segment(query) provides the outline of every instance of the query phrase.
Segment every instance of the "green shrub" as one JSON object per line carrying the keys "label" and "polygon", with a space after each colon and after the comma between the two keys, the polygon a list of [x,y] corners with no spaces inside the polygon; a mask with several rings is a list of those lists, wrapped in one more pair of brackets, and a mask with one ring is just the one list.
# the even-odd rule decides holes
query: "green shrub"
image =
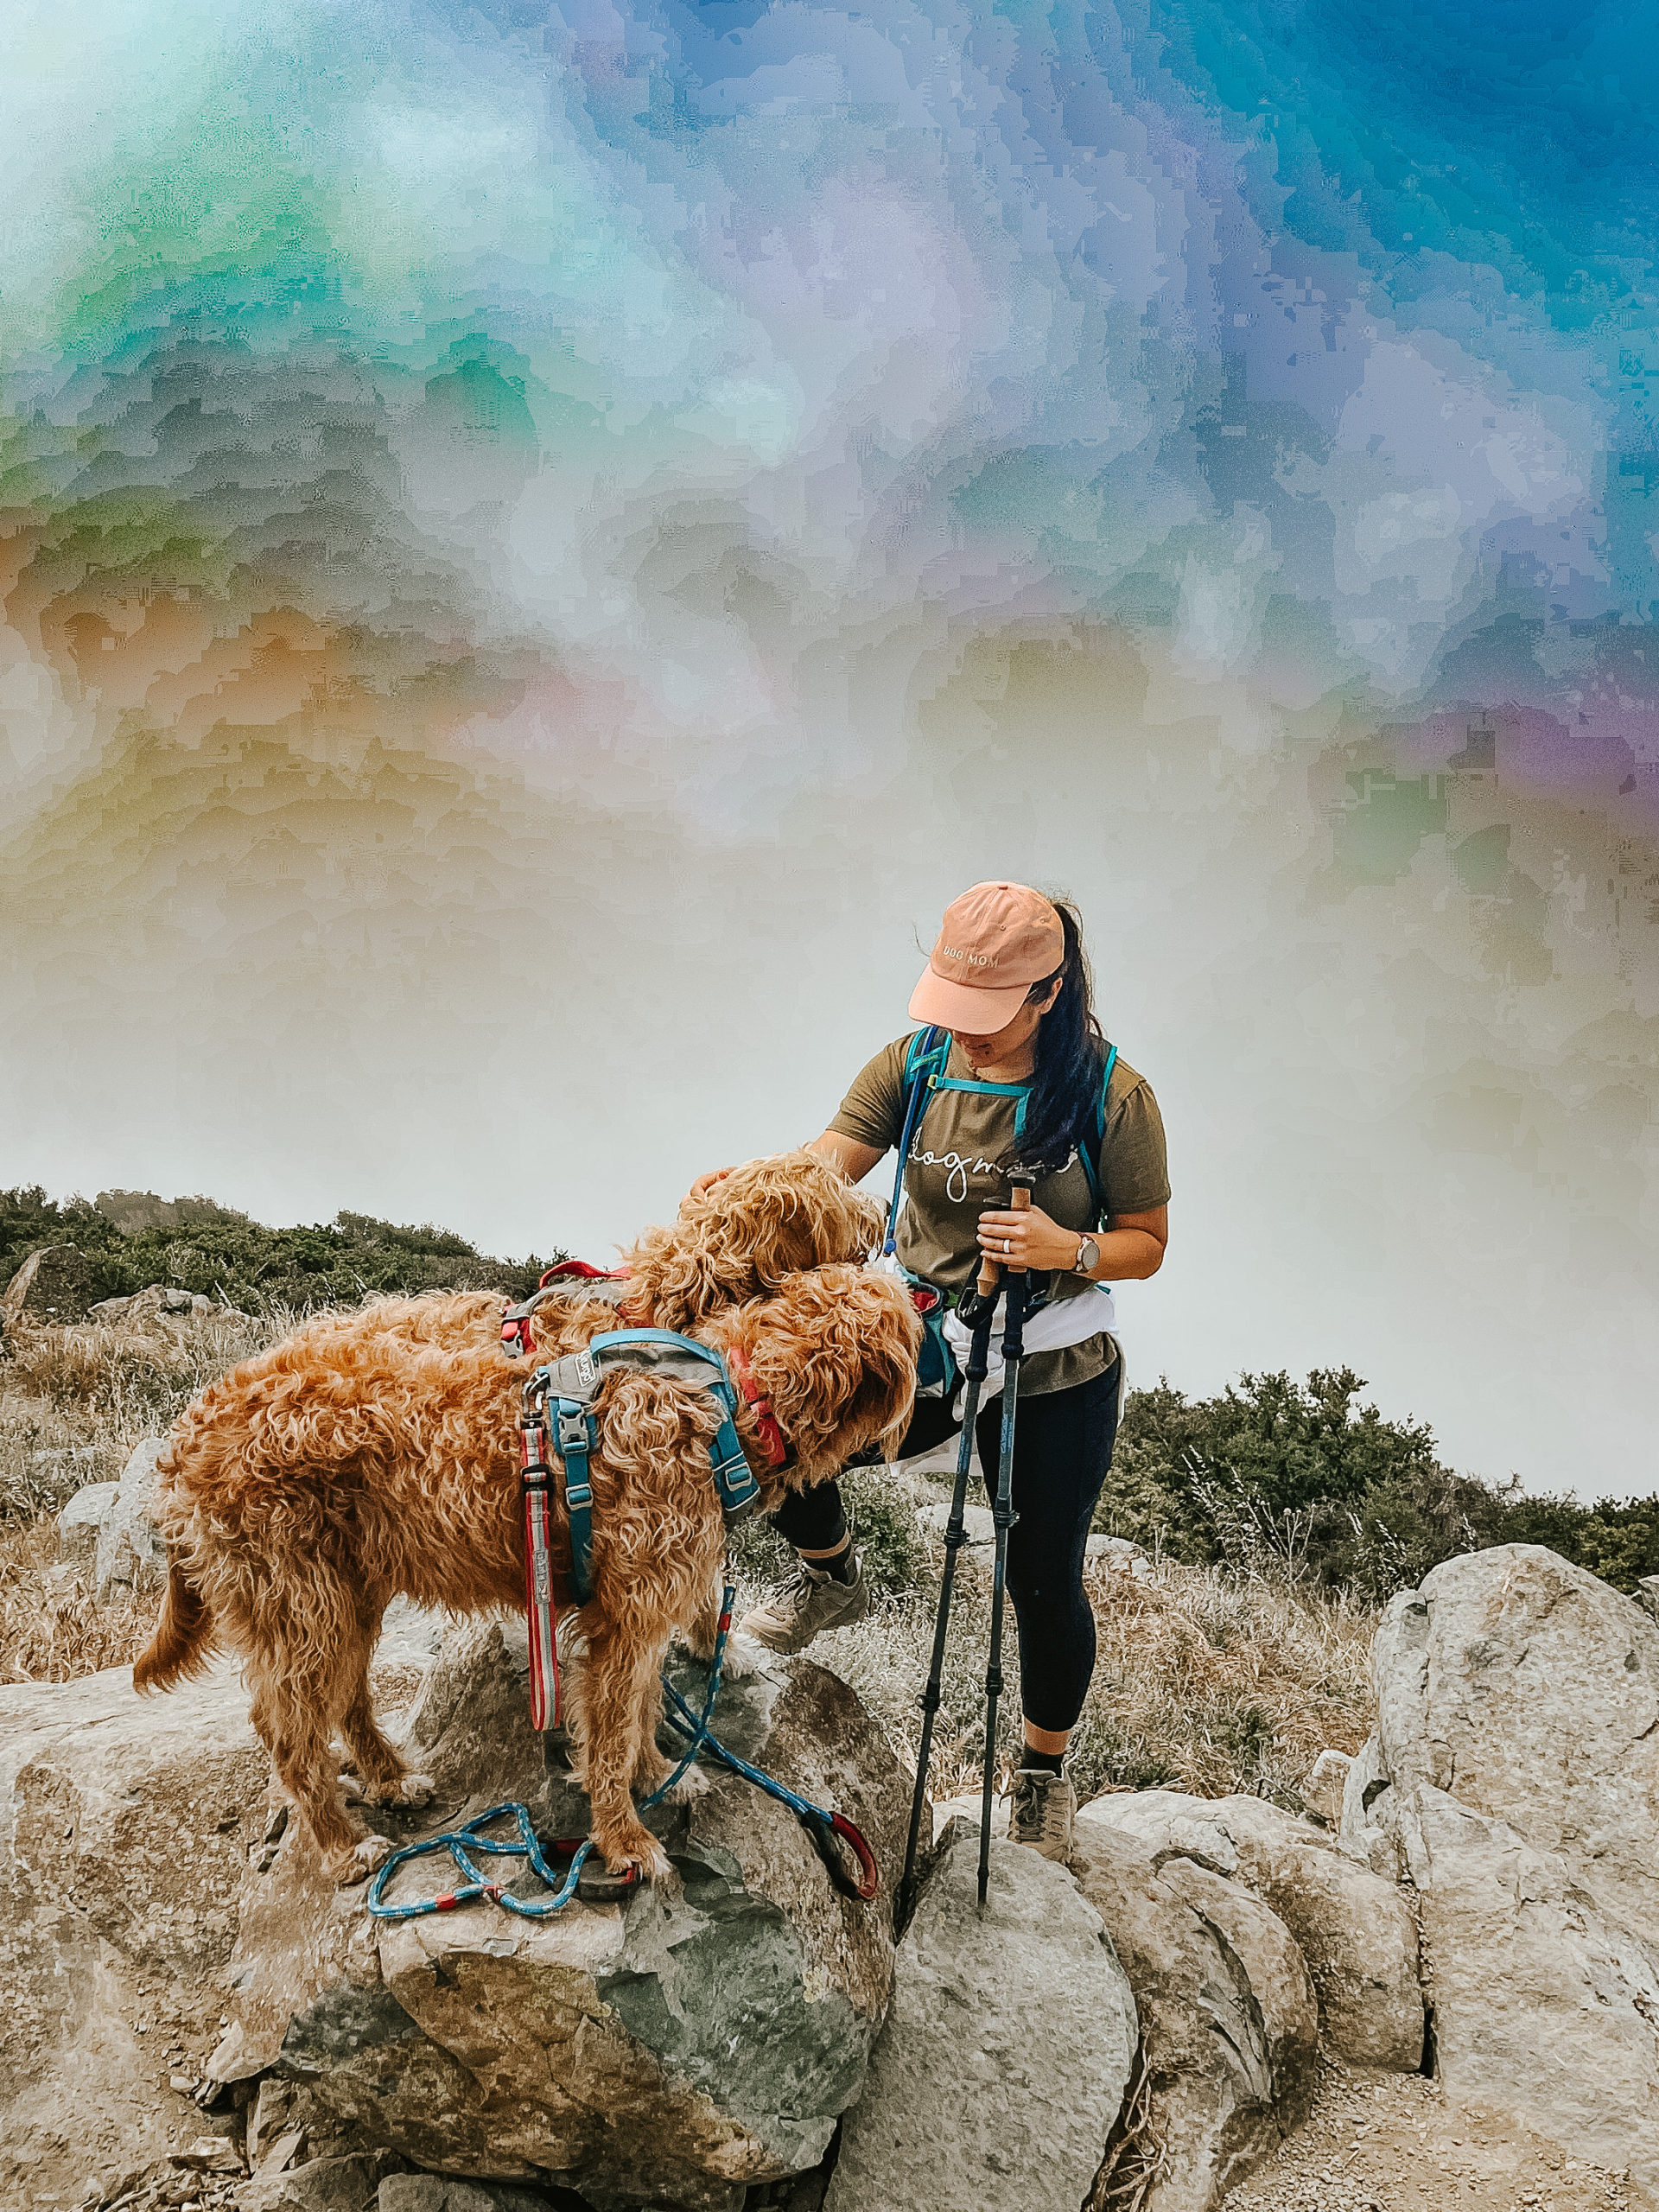
{"label": "green shrub", "polygon": [[[916,1589],[928,1570],[927,1546],[911,1495],[881,1466],[847,1469],[839,1478],[841,1491],[873,1598],[889,1599]],[[782,1579],[792,1565],[794,1554],[766,1520],[755,1515],[733,1530],[730,1548],[734,1568],[747,1588],[757,1590]]]}
{"label": "green shrub", "polygon": [[496,1288],[527,1296],[550,1259],[535,1255],[516,1262],[483,1255],[456,1233],[435,1227],[400,1225],[344,1211],[331,1224],[271,1230],[207,1198],[162,1200],[151,1193],[105,1192],[94,1205],[79,1197],[58,1203],[35,1186],[0,1192],[0,1286],[4,1284],[31,1251],[44,1244],[72,1243],[92,1262],[98,1297],[119,1296],[161,1281],[256,1313],[354,1301],[369,1294],[445,1289]]}
{"label": "green shrub", "polygon": [[1192,1402],[1165,1382],[1128,1397],[1114,1465],[1096,1510],[1095,1525],[1192,1564],[1220,1565],[1351,1590],[1378,1602],[1459,1553],[1514,1541],[1545,1545],[1628,1592],[1643,1575],[1659,1573],[1659,1497],[1587,1505],[1560,1497],[1524,1496],[1516,1478],[1499,1484],[1446,1468],[1427,1424],[1385,1420],[1375,1407],[1357,1403],[1365,1381],[1347,1367],[1313,1371],[1303,1387],[1282,1373],[1243,1376],[1218,1396]]}

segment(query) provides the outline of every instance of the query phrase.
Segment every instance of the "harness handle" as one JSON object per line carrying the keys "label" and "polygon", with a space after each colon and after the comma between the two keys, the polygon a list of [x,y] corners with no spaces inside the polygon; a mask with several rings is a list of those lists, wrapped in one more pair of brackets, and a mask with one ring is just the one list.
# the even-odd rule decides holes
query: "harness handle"
{"label": "harness handle", "polygon": [[[842,1896],[863,1902],[874,1900],[879,1891],[879,1868],[872,1847],[856,1826],[842,1813],[833,1812],[825,1824],[822,1815],[803,1821],[835,1887]],[[853,1853],[860,1871],[856,1878],[848,1874],[831,1838],[839,1838]]]}

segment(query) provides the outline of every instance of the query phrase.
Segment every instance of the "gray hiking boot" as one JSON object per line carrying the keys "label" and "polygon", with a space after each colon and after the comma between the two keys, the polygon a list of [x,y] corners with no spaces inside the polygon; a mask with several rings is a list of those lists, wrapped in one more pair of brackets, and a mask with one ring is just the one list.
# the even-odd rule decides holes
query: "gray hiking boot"
{"label": "gray hiking boot", "polygon": [[1064,1865],[1071,1855],[1077,1811],[1077,1795],[1069,1777],[1044,1769],[1021,1769],[1014,1775],[1007,1834],[1011,1840],[1034,1849],[1046,1858]]}
{"label": "gray hiking boot", "polygon": [[868,1611],[869,1596],[857,1551],[852,1554],[853,1579],[846,1583],[802,1559],[761,1605],[747,1613],[739,1624],[739,1632],[777,1653],[791,1654],[799,1652],[820,1634],[863,1618]]}

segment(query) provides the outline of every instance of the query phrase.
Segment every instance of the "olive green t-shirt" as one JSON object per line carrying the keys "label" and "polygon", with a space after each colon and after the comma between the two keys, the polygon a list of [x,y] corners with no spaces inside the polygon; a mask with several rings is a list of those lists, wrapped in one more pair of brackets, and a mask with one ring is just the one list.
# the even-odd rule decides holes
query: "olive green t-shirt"
{"label": "olive green t-shirt", "polygon": [[[1017,1102],[1013,1096],[939,1090],[928,1095],[912,1135],[895,1239],[898,1257],[907,1269],[948,1293],[965,1289],[978,1270],[977,1224],[981,1212],[1007,1203],[1007,1166],[1015,1160],[1014,1122]],[[1104,1217],[1151,1211],[1169,1200],[1164,1130],[1155,1099],[1147,1080],[1119,1057],[1108,1085],[1097,1173]],[[907,1035],[886,1047],[856,1077],[829,1128],[861,1144],[885,1150],[897,1146],[903,1131]],[[1052,1351],[1034,1354],[1021,1370],[1021,1394],[1039,1395],[1088,1380],[1105,1370],[1112,1354],[1103,1334]],[[1088,1234],[1097,1223],[1087,1173],[1075,1154],[1064,1169],[1039,1178],[1031,1202],[1059,1224]],[[1032,1279],[1058,1297],[1077,1295],[1091,1287],[1080,1276],[1060,1273]],[[975,1080],[963,1052],[953,1041],[944,1074],[950,1079]]]}

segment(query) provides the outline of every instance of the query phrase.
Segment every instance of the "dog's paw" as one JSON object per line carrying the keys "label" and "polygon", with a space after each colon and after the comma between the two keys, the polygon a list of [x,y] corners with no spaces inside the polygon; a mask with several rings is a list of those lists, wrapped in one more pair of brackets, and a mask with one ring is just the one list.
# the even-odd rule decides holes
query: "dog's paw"
{"label": "dog's paw", "polygon": [[351,1851],[334,1862],[330,1870],[336,1887],[344,1888],[353,1886],[369,1878],[381,1868],[391,1855],[394,1847],[390,1839],[378,1834],[369,1834],[357,1843]]}
{"label": "dog's paw", "polygon": [[664,1801],[672,1803],[690,1802],[708,1794],[711,1786],[707,1776],[696,1764],[693,1763],[687,1770],[664,1793]]}
{"label": "dog's paw", "polygon": [[657,1884],[672,1878],[671,1864],[665,1850],[657,1840],[642,1828],[622,1838],[615,1849],[603,1849],[607,1866],[611,1873],[620,1874],[634,1868],[642,1880]]}
{"label": "dog's paw", "polygon": [[408,1773],[372,1789],[366,1793],[367,1802],[374,1805],[418,1808],[429,1804],[437,1787],[432,1777],[418,1773]]}
{"label": "dog's paw", "polygon": [[751,1638],[734,1633],[728,1639],[725,1650],[722,1670],[726,1678],[734,1681],[747,1680],[760,1672],[766,1663],[769,1656],[764,1649]]}

